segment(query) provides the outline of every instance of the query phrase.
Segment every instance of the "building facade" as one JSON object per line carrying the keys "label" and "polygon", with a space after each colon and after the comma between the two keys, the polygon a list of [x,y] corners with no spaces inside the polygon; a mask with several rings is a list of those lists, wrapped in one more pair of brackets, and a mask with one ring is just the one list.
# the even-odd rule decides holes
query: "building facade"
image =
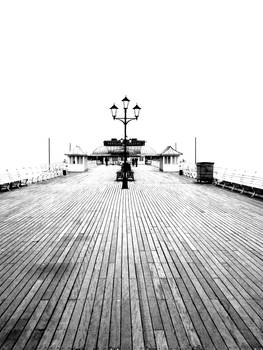
{"label": "building facade", "polygon": [[182,154],[182,153],[177,151],[176,149],[171,146],[167,146],[161,154],[160,153],[159,160],[159,167],[160,171],[167,172],[179,172],[179,158]]}
{"label": "building facade", "polygon": [[[104,164],[106,160],[110,164],[120,164],[124,159],[124,140],[122,139],[118,140],[114,138],[113,139],[104,141],[103,146],[97,148],[93,151],[92,155],[96,160],[98,164]],[[126,148],[127,152],[127,158],[129,162],[133,159],[137,159],[139,163],[143,164],[148,161],[158,154],[151,147],[144,145],[147,143],[143,140],[137,140],[136,138],[132,138],[127,140]]]}
{"label": "building facade", "polygon": [[87,170],[88,168],[88,157],[87,153],[82,150],[80,146],[76,146],[72,148],[71,149],[71,145],[70,144],[69,151],[64,155],[67,157],[66,162],[67,166],[67,170],[70,172],[82,172]]}

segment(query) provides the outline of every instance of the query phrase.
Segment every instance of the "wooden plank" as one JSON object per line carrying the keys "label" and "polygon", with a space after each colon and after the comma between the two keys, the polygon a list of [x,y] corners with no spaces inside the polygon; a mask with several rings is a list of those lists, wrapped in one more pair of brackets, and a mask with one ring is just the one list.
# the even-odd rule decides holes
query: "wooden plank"
{"label": "wooden plank", "polygon": [[97,346],[99,349],[108,348],[109,339],[110,331],[111,307],[112,299],[113,288],[114,276],[114,265],[115,264],[111,263],[109,265],[106,283],[102,309],[101,317],[99,329],[98,341]]}
{"label": "wooden plank", "polygon": [[106,280],[100,278],[98,282],[95,298],[90,319],[89,327],[88,330],[85,345],[85,349],[93,349],[97,347],[98,336],[101,317],[101,313],[103,304],[104,290],[105,288]]}
{"label": "wooden plank", "polygon": [[52,339],[52,341],[48,348],[50,350],[59,350],[63,341],[64,336],[67,329],[68,324],[75,305],[75,301],[71,300],[69,300],[66,305],[60,321],[56,329],[56,331]]}
{"label": "wooden plank", "polygon": [[155,348],[156,345],[154,335],[153,325],[150,312],[149,301],[148,302],[146,287],[143,273],[142,268],[140,263],[136,264],[136,269],[138,285],[138,292],[140,305],[142,324],[143,332],[145,347],[151,348]]}
{"label": "wooden plank", "polygon": [[25,309],[28,305],[36,292],[39,288],[41,284],[41,281],[37,281],[32,287],[23,300],[17,307],[14,312],[9,319],[6,316],[6,323],[2,321],[2,328],[0,332],[0,347],[3,344],[7,336],[12,329],[16,324],[17,321],[23,313]]}
{"label": "wooden plank", "polygon": [[[160,312],[162,319],[164,330],[166,341],[169,348],[175,349],[179,349],[179,343],[176,336],[172,322],[170,316],[167,304],[165,300],[158,300],[158,304],[160,309]],[[158,338],[157,340],[157,345],[158,343]]]}
{"label": "wooden plank", "polygon": [[155,333],[155,335],[157,347],[158,350],[168,350],[168,346],[164,331],[158,330],[156,330]]}
{"label": "wooden plank", "polygon": [[141,315],[141,311],[140,309],[139,298],[134,297],[131,297],[131,313],[132,333],[132,345],[134,349],[143,349],[144,347],[144,341],[142,324]]}
{"label": "wooden plank", "polygon": [[12,332],[10,332],[7,339],[3,345],[3,349],[6,347],[7,350],[13,346],[13,350],[19,350],[24,348],[31,336],[33,332],[34,331],[39,319],[41,316],[47,304],[47,301],[40,301],[40,302],[31,317],[23,330],[20,334],[20,337],[18,333],[18,335],[17,339],[13,337]]}
{"label": "wooden plank", "polygon": [[[79,299],[79,305],[83,305],[78,310],[83,312],[80,314],[76,313],[74,316],[79,319],[78,327],[74,341],[74,347],[80,348],[85,346],[86,339],[88,332],[91,315],[95,298],[97,285],[99,280],[99,270],[101,265],[102,255],[98,253],[99,245],[98,244],[96,254],[97,254],[96,265],[95,265],[91,280],[89,284],[88,292],[86,295],[86,288],[84,289],[86,297],[83,299]],[[71,327],[74,326],[74,322]],[[101,242],[101,237],[100,240]],[[83,303],[84,300],[84,305]]]}

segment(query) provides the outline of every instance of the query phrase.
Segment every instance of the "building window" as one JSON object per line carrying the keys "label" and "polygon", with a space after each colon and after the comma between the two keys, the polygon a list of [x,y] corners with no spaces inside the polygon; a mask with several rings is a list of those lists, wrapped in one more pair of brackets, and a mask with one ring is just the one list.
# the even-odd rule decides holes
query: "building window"
{"label": "building window", "polygon": [[171,162],[171,157],[169,156],[165,156],[164,159],[164,163],[166,164],[170,164]]}

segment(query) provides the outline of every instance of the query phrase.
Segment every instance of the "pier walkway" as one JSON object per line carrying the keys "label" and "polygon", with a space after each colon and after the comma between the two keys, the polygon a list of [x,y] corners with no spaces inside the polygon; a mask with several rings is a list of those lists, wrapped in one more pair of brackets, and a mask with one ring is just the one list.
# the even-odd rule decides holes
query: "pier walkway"
{"label": "pier walkway", "polygon": [[140,166],[134,169],[136,182],[129,182],[129,190],[121,190],[121,183],[114,181],[117,168],[113,166],[98,166],[84,173],[65,176],[9,192],[0,192],[0,350],[84,349],[93,350],[120,349],[124,350],[183,349],[204,349],[208,350],[263,349],[263,202],[206,184],[197,184],[193,180],[173,174],[162,173],[150,166]]}

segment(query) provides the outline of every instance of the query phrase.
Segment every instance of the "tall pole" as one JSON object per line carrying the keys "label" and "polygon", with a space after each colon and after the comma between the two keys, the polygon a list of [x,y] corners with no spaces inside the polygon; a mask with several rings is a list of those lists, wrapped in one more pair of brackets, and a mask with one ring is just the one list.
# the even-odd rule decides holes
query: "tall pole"
{"label": "tall pole", "polygon": [[50,138],[48,138],[48,166],[50,171],[50,158],[51,160],[50,153]]}
{"label": "tall pole", "polygon": [[195,165],[197,161],[197,139],[195,136]]}
{"label": "tall pole", "polygon": [[122,189],[128,189],[127,171],[127,145],[126,141],[127,137],[126,133],[127,119],[127,108],[124,108],[124,171],[123,176]]}
{"label": "tall pole", "polygon": [[117,112],[118,108],[114,103],[113,105],[110,109],[114,120],[120,120],[124,125],[124,141],[123,139],[124,145],[124,162],[123,166],[121,170],[122,174],[122,189],[128,189],[128,179],[127,175],[128,173],[127,152],[127,136],[126,131],[127,125],[130,121],[138,119],[140,111],[141,108],[136,104],[137,105],[133,108],[134,112],[134,117],[131,117],[127,118],[127,111],[130,100],[125,96],[126,97],[122,100],[124,108],[124,117],[117,117]]}

